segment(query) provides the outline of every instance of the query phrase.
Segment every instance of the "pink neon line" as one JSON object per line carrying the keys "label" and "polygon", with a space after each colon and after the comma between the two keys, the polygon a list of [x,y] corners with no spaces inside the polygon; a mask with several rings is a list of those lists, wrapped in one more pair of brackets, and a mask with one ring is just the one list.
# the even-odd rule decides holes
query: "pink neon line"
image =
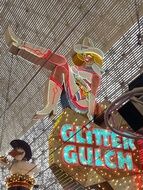
{"label": "pink neon line", "polygon": [[43,52],[42,52],[38,49],[33,49],[25,45],[22,46],[23,49],[27,49],[40,56],[40,55],[43,56]]}
{"label": "pink neon line", "polygon": [[58,85],[56,86],[59,86],[63,91],[63,86],[52,76],[50,76],[49,79],[55,83]]}

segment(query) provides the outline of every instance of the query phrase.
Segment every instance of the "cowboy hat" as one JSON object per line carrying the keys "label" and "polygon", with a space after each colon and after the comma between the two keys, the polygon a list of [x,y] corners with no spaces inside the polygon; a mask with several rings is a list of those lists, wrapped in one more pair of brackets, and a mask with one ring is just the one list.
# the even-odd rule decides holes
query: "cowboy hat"
{"label": "cowboy hat", "polygon": [[25,158],[29,161],[30,160],[32,156],[32,152],[30,147],[28,143],[22,140],[17,139],[12,141],[11,140],[10,145],[13,146],[11,147],[15,149],[16,148],[22,148],[25,152]]}
{"label": "cowboy hat", "polygon": [[100,49],[96,48],[95,48],[94,44],[90,38],[86,37],[83,39],[83,43],[82,44],[78,44],[74,45],[74,50],[77,54],[78,58],[82,60],[83,59],[83,55],[81,54],[86,54],[84,55],[88,54],[92,56],[95,62],[96,63],[100,66],[102,66],[103,62],[104,54]]}

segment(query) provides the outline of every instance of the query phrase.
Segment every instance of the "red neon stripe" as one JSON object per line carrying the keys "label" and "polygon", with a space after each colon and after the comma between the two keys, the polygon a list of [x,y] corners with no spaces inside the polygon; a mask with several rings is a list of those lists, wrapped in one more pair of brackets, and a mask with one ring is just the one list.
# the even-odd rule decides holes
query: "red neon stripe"
{"label": "red neon stripe", "polygon": [[60,83],[52,76],[50,76],[49,79],[55,83],[58,85],[56,86],[59,86],[63,91],[63,86],[60,84],[62,83]]}

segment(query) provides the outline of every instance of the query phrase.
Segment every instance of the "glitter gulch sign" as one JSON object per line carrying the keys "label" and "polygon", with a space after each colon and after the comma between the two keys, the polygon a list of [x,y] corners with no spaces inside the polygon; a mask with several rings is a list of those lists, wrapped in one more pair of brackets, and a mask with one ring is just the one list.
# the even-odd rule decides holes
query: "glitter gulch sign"
{"label": "glitter gulch sign", "polygon": [[142,170],[143,168],[143,140],[138,140],[137,143],[139,147],[139,152],[140,162],[142,166]]}
{"label": "glitter gulch sign", "polygon": [[[122,185],[132,187],[136,190],[136,183],[130,183],[134,176],[141,174],[142,170],[140,162],[139,146],[138,146],[136,141],[120,136],[109,130],[101,128],[93,123],[87,125],[85,124],[89,122],[87,118],[67,108],[63,112],[56,120],[53,127],[51,134],[49,138],[49,165],[51,169],[59,181],[61,185],[65,188],[70,189],[68,185],[73,186],[73,183],[82,189],[95,188],[99,188],[99,183],[101,188],[100,189],[104,188],[105,190],[115,188],[118,183],[122,186]],[[122,182],[123,178],[126,182],[126,184]]]}
{"label": "glitter gulch sign", "polygon": [[[63,149],[63,156],[64,160],[67,164],[83,166],[101,167],[105,167],[111,169],[120,169],[133,170],[134,168],[133,164],[132,153],[136,148],[133,139],[129,139],[125,137],[122,137],[109,130],[105,130],[97,128],[93,128],[93,127],[89,125],[82,129],[80,126],[74,126],[70,124],[64,124],[61,128],[60,134],[62,141],[66,143]],[[106,150],[103,153],[102,149]]]}

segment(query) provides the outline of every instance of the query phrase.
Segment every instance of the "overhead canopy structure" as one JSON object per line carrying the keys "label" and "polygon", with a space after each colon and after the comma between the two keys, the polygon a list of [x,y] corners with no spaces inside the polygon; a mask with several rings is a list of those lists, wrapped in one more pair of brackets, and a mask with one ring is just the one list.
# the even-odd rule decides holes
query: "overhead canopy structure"
{"label": "overhead canopy structure", "polygon": [[[105,52],[104,72],[100,91],[98,95],[98,100],[103,101],[104,99],[112,101],[118,97],[128,89],[128,83],[141,73],[143,72],[143,47],[140,45],[138,35],[143,32],[143,1],[141,0],[134,1],[130,0],[108,0],[82,0],[78,1],[74,0],[48,0],[50,1],[42,0],[41,1],[35,0],[3,0],[1,5],[2,15],[1,21],[2,26],[1,39],[1,55],[0,94],[0,125],[0,151],[3,153],[9,149],[9,143],[12,139],[22,137],[23,135],[32,143],[38,147],[41,143],[46,142],[46,138],[50,132],[50,127],[44,135],[43,140],[37,135],[52,125],[52,119],[45,119],[44,126],[39,120],[36,124],[32,119],[32,118],[36,111],[41,109],[43,98],[44,86],[49,76],[48,71],[43,69],[37,73],[38,67],[35,66],[18,57],[10,55],[4,39],[4,33],[8,26],[10,25],[15,32],[21,39],[40,46],[49,48],[66,56],[71,65],[71,50],[74,45],[86,36],[92,38],[96,46]],[[59,104],[59,113],[62,109]],[[39,156],[41,153],[39,148]],[[29,129],[31,130],[27,133],[26,133]],[[33,137],[35,138],[33,142]]]}

